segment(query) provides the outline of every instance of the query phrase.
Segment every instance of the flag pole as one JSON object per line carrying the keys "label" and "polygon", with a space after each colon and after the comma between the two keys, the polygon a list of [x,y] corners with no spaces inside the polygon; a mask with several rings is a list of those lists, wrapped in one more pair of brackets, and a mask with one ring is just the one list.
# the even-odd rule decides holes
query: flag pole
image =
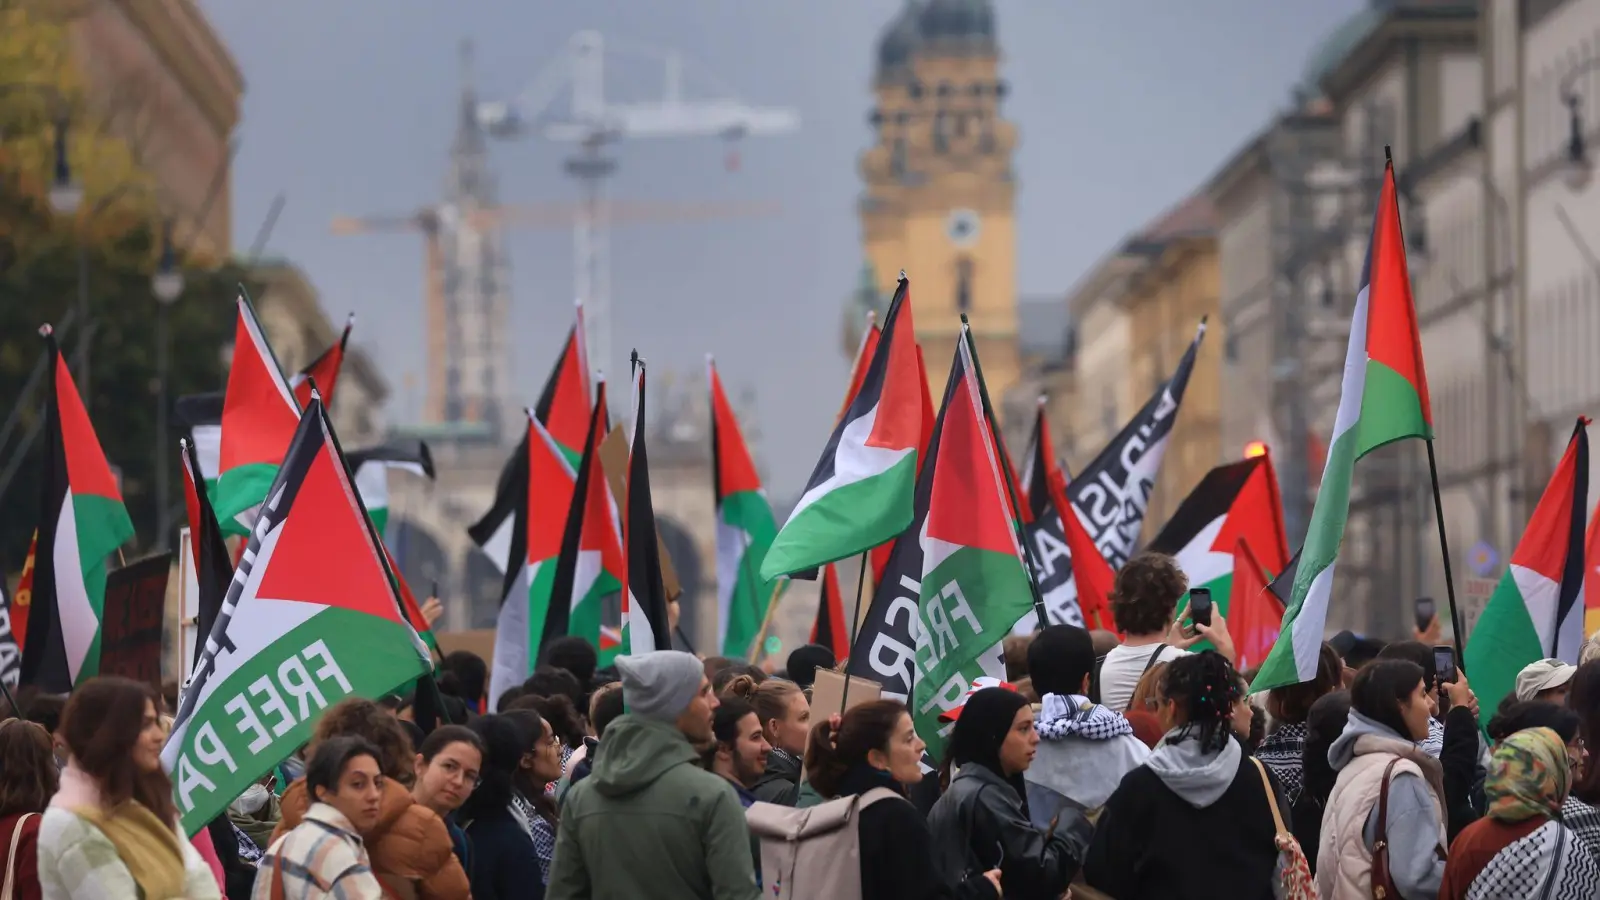
{"label": "flag pole", "polygon": [[775,606],[782,588],[781,579],[774,579],[774,587],[767,604],[767,610],[763,617],[762,625],[751,644],[747,654],[753,663],[762,647],[769,629],[775,610]]}
{"label": "flag pole", "polygon": [[[1013,513],[1011,525],[1016,540],[1023,551],[1033,605],[1040,630],[1049,627],[1049,621],[1038,583],[1038,573],[1042,567],[1020,527],[1020,504],[1017,487],[1012,479],[1009,459],[1003,458],[998,461]],[[962,335],[966,339],[973,362],[975,376],[980,386],[980,394],[985,418],[995,438],[995,450],[1003,457],[1006,452],[999,443],[1000,430],[992,406],[983,375],[976,347],[971,339],[969,322],[966,313],[961,313]]]}
{"label": "flag pole", "polygon": [[[865,577],[866,572],[870,565],[870,549],[861,553],[859,561],[859,568],[855,602],[851,620],[850,645],[850,652],[847,656],[847,660],[853,655],[855,644],[859,635],[860,616]],[[842,691],[839,711],[841,715],[846,711],[849,688],[851,677],[846,670],[845,681]]]}
{"label": "flag pole", "polygon": [[1458,668],[1465,672],[1462,663],[1464,659],[1461,626],[1462,621],[1458,612],[1451,562],[1443,510],[1436,457],[1433,438],[1425,440],[1427,452],[1437,527],[1440,541],[1447,597],[1452,623],[1452,636]]}

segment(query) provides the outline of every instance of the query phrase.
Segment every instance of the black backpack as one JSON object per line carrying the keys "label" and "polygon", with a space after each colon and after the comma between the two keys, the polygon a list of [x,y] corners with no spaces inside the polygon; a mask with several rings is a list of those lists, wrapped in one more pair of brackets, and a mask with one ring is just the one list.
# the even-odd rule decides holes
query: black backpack
{"label": "black backpack", "polygon": [[[1100,704],[1101,671],[1108,655],[1097,656],[1091,675],[1088,698],[1096,704]],[[1154,666],[1168,645],[1161,642],[1151,655],[1141,673],[1141,677]],[[1119,710],[1116,712],[1124,712],[1127,710]]]}

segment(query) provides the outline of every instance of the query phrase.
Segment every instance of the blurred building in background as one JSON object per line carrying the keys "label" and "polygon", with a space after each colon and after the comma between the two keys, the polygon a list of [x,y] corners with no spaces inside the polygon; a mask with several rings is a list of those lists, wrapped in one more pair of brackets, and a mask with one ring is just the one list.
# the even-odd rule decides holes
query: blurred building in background
{"label": "blurred building in background", "polygon": [[889,23],[878,44],[873,88],[875,105],[870,115],[877,142],[862,154],[859,165],[864,187],[859,203],[865,265],[861,288],[846,306],[845,353],[856,353],[863,308],[885,306],[902,269],[911,279],[917,335],[923,347],[933,397],[941,397],[964,313],[970,318],[988,388],[997,405],[1019,379],[1013,157],[1017,128],[999,114],[1007,86],[1000,78],[994,12],[990,0],[912,0]]}
{"label": "blurred building in background", "polygon": [[235,60],[193,0],[146,2],[120,0],[29,0],[29,9],[43,16],[59,17],[68,25],[73,61],[85,78],[86,110],[96,124],[125,141],[137,166],[154,181],[160,215],[177,220],[179,237],[191,253],[214,261],[227,258],[232,249],[231,161],[233,132],[238,125],[244,82]]}
{"label": "blurred building in background", "polygon": [[[1222,358],[1214,375],[1191,383],[1177,426],[1209,432],[1176,437],[1157,493],[1180,497],[1207,466],[1241,456],[1252,441],[1266,442],[1276,458],[1292,541],[1299,544],[1315,495],[1337,404],[1350,319],[1361,278],[1387,145],[1393,153],[1434,414],[1440,486],[1456,578],[1468,620],[1498,579],[1577,417],[1600,410],[1600,259],[1592,249],[1600,234],[1600,197],[1594,193],[1590,150],[1600,121],[1600,0],[1374,0],[1320,42],[1282,113],[1244,144],[1200,190],[1213,209],[1217,327],[1207,345]],[[1388,637],[1403,634],[1414,596],[1444,594],[1444,575],[1424,444],[1406,441],[1373,453],[1359,465],[1329,628],[1350,627]],[[1060,401],[1058,447],[1076,465],[1093,455],[1148,394],[1147,375],[1157,353],[1170,371],[1168,349],[1150,346],[1158,320],[1140,319],[1135,298],[1151,256],[1147,238],[1136,235],[1103,260],[1063,299],[1079,343],[1052,372],[1041,366],[1027,374]],[[1148,517],[1157,528],[1171,508],[1158,496]]]}

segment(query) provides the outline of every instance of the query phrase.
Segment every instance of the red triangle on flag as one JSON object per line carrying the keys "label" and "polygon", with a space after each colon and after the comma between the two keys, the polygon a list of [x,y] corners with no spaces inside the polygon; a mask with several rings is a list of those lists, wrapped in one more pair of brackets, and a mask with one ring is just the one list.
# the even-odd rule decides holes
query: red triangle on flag
{"label": "red triangle on flag", "polygon": [[582,447],[592,408],[590,381],[583,343],[581,310],[578,322],[569,332],[567,340],[536,405],[536,415],[560,446],[575,450]]}
{"label": "red triangle on flag", "polygon": [[223,408],[219,470],[224,473],[240,466],[259,463],[281,464],[298,427],[300,409],[272,354],[260,325],[247,301],[242,296],[237,300],[238,312],[233,353]]}
{"label": "red triangle on flag", "polygon": [[122,501],[122,495],[65,361],[58,352],[53,352],[56,368],[55,378],[57,407],[70,488],[75,495],[90,495]]}
{"label": "red triangle on flag", "polygon": [[713,433],[715,437],[716,491],[714,496],[719,499],[738,493],[761,490],[761,482],[714,364],[708,357],[708,365],[711,396]]}
{"label": "red triangle on flag", "polygon": [[292,505],[277,527],[276,541],[256,593],[260,598],[312,603],[351,610],[395,622],[402,622],[395,593],[355,494],[326,436],[292,498]]}
{"label": "red triangle on flag", "polygon": [[1241,537],[1236,543],[1233,555],[1234,563],[1228,609],[1228,627],[1236,642],[1239,670],[1243,671],[1265,661],[1280,633],[1285,608],[1268,588],[1267,573],[1253,551],[1249,541]]}
{"label": "red triangle on flag", "polygon": [[1002,480],[989,438],[991,434],[983,415],[977,379],[964,345],[958,349],[957,365],[964,368],[962,385],[953,393],[945,410],[925,526],[928,537],[956,545],[1016,555],[1017,547]]}

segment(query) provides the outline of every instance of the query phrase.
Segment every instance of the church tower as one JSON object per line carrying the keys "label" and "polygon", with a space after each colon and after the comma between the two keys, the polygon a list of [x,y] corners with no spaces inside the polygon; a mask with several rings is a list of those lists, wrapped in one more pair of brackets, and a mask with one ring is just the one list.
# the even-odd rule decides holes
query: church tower
{"label": "church tower", "polygon": [[859,159],[864,188],[859,204],[865,259],[862,284],[847,307],[855,327],[846,327],[846,353],[854,353],[865,306],[883,310],[902,268],[910,279],[917,334],[923,347],[935,404],[941,398],[963,312],[969,316],[988,388],[996,406],[1018,379],[1013,154],[1017,138],[1015,126],[999,116],[1006,86],[998,74],[999,54],[990,0],[909,0],[880,38],[874,84],[876,104],[869,117],[877,140]]}

